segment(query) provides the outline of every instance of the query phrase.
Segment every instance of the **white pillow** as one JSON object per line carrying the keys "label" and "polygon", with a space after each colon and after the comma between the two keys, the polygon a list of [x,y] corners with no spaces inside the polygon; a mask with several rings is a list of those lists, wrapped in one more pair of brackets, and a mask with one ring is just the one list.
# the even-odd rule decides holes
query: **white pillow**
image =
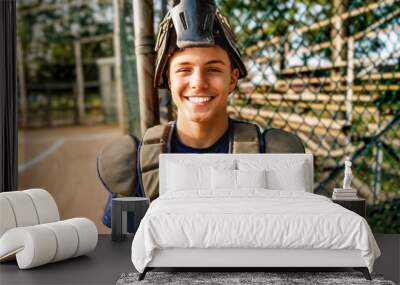
{"label": "white pillow", "polygon": [[211,172],[212,182],[212,190],[238,190],[241,188],[266,188],[266,173],[264,169],[260,170],[251,170],[253,171],[245,170],[230,170],[218,169],[212,168]]}
{"label": "white pillow", "polygon": [[266,188],[267,186],[266,170],[264,169],[260,169],[262,170],[236,170],[237,182],[237,187],[240,188]]}
{"label": "white pillow", "polygon": [[237,159],[238,169],[241,170],[256,171],[262,169],[266,169],[266,188],[273,190],[307,191],[308,187],[311,182],[309,178],[311,169],[310,171],[306,160],[301,161],[281,160],[277,158],[268,160],[258,159]]}
{"label": "white pillow", "polygon": [[202,190],[211,190],[211,168],[220,169],[229,169],[233,170],[235,167],[235,160],[223,160],[209,161],[209,165],[204,165],[204,162],[200,163],[196,163],[191,160],[178,160],[168,161],[167,168],[167,191],[176,191],[195,190],[193,189]]}
{"label": "white pillow", "polygon": [[228,170],[222,169],[217,169],[213,167],[212,169],[211,167],[211,174],[212,184],[211,188],[214,190],[218,190],[222,189],[229,190],[236,190],[236,170],[232,170],[226,169]]}
{"label": "white pillow", "polygon": [[206,177],[205,178],[207,171],[208,167],[187,166],[175,163],[169,163],[168,172],[169,174],[167,178],[167,189],[173,191],[181,191],[195,189],[206,189],[209,184]]}
{"label": "white pillow", "polygon": [[307,192],[308,178],[307,166],[305,162],[298,163],[292,164],[291,163],[291,167],[287,167],[284,169],[271,169],[266,172],[267,176],[267,189],[279,190],[300,191]]}

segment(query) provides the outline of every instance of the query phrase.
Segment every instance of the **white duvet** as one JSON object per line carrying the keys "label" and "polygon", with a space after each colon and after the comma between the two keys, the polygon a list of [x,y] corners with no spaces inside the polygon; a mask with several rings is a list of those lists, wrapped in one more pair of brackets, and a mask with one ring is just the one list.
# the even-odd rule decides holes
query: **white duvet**
{"label": "white duvet", "polygon": [[197,191],[174,192],[165,194],[153,201],[145,216],[141,222],[132,244],[132,261],[136,269],[141,273],[152,259],[154,250],[168,248],[261,248],[352,249],[359,249],[370,273],[375,259],[381,254],[366,220],[354,213],[334,203],[324,196],[304,192],[257,189],[248,189],[247,191],[221,192],[216,198],[215,193],[209,195],[203,192],[200,197]]}

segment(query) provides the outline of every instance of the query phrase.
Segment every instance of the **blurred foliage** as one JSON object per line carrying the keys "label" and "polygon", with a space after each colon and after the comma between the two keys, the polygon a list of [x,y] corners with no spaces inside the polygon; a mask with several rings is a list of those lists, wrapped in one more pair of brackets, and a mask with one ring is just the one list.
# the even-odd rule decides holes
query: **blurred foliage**
{"label": "blurred foliage", "polygon": [[367,209],[368,222],[371,227],[373,232],[375,233],[396,234],[400,233],[400,197],[396,197],[396,198],[383,202],[377,205],[369,205]]}
{"label": "blurred foliage", "polygon": [[[74,49],[73,45],[74,41],[82,38],[112,33],[113,29],[112,20],[112,7],[110,3],[97,3],[96,1],[86,0],[77,1],[75,0],[17,0],[17,34],[24,52],[24,58],[27,80],[29,82],[43,82],[43,80],[50,80],[73,81],[75,77],[74,62]],[[112,40],[84,44],[82,50],[82,58],[88,63],[94,64],[96,58],[103,57],[108,57],[113,55],[113,45]],[[96,78],[98,75],[89,73],[84,74],[90,78]],[[53,68],[48,69],[52,65],[58,65]],[[58,71],[54,72],[55,67]]]}

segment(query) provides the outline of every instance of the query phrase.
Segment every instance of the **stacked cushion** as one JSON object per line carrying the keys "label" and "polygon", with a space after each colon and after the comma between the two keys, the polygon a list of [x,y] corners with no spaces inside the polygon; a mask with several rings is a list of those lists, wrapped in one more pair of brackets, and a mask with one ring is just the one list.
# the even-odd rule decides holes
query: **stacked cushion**
{"label": "stacked cushion", "polygon": [[22,191],[4,192],[0,193],[0,214],[1,218],[0,229],[0,261],[4,261],[16,258],[20,269],[26,269],[42,265],[47,263],[54,262],[85,254],[93,250],[97,244],[98,235],[96,226],[93,222],[85,218],[77,218],[61,221],[56,203],[52,196],[46,191],[42,189],[30,189]]}
{"label": "stacked cushion", "polygon": [[76,218],[52,223],[31,226],[14,228],[6,232],[0,239],[0,260],[7,259],[15,255],[20,269],[26,269],[82,255],[91,251],[96,247],[98,238],[96,227],[93,222],[85,218]]}
{"label": "stacked cushion", "polygon": [[15,217],[13,211],[12,207],[8,199],[6,199],[2,194],[4,193],[0,193],[0,237],[7,231],[10,229],[14,228],[17,226]]}
{"label": "stacked cushion", "polygon": [[0,224],[0,237],[8,230],[17,227],[31,226],[44,223],[59,221],[60,217],[56,203],[52,196],[45,190],[41,189],[31,189],[27,190],[21,191],[4,192],[0,193],[0,209],[2,220]]}

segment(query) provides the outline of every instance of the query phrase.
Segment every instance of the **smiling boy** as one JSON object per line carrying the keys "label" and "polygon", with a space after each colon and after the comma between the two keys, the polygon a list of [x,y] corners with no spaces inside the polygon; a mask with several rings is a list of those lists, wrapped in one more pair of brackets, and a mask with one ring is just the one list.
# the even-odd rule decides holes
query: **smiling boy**
{"label": "smiling boy", "polygon": [[[99,155],[98,166],[99,176],[104,185],[111,193],[104,212],[103,223],[110,227],[111,198],[120,195],[148,196],[152,201],[158,197],[158,158],[161,153],[272,153],[304,152],[304,148],[300,140],[294,135],[278,129],[267,129],[262,133],[257,125],[230,119],[227,110],[228,95],[236,88],[239,79],[246,76],[247,72],[234,41],[233,34],[227,19],[222,15],[212,0],[178,0],[161,22],[156,47],[157,55],[155,77],[155,86],[159,88],[169,88],[173,101],[177,108],[177,120],[164,125],[158,125],[148,129],[141,140],[135,137],[125,138],[109,146]],[[137,166],[137,171],[133,173],[132,168]]]}
{"label": "smiling boy", "polygon": [[238,69],[231,66],[228,54],[225,50],[218,46],[212,47],[200,47],[186,48],[180,51],[175,52],[170,59],[167,75],[168,81],[168,85],[171,91],[173,100],[178,109],[176,127],[179,139],[185,145],[195,148],[206,148],[211,146],[220,138],[221,138],[228,128],[227,99],[229,94],[233,91],[236,86],[239,74]]}

